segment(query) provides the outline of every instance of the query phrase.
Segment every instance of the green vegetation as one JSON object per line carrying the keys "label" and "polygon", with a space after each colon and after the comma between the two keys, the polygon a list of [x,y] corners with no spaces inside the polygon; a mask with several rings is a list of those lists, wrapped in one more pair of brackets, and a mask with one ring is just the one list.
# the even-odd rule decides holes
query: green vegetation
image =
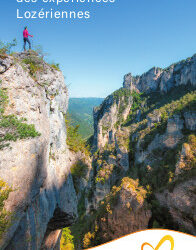
{"label": "green vegetation", "polygon": [[187,157],[188,164],[190,164],[190,167],[196,167],[196,135],[192,134],[188,136],[188,142],[186,142],[190,145],[190,149],[191,149],[189,153],[186,157]]}
{"label": "green vegetation", "polygon": [[124,111],[127,107],[129,103],[128,103],[130,98],[132,98],[130,101],[132,102],[131,108],[131,110],[129,114],[129,117],[131,117],[136,114],[137,111],[142,102],[141,93],[137,93],[136,91],[131,91],[127,89],[123,89],[123,88],[113,93],[114,100],[119,104],[118,115],[118,119],[115,125],[115,128],[117,128],[126,123],[127,121],[125,122],[123,117],[122,116],[122,115]]}
{"label": "green vegetation", "polygon": [[0,55],[10,54],[13,47],[17,46],[17,43],[16,39],[13,39],[13,41],[9,43],[5,43],[1,41],[0,42]]}
{"label": "green vegetation", "polygon": [[133,103],[131,109],[131,114],[133,115],[136,110],[138,110],[138,107],[139,109],[142,103],[142,101],[144,102],[141,97],[142,95],[142,93],[139,93],[135,91],[133,91],[131,95],[133,99],[133,101],[132,99]]}
{"label": "green vegetation", "polygon": [[78,131],[79,129],[79,125],[74,126],[69,114],[66,114],[65,117],[66,126],[67,130],[67,144],[70,150],[71,150],[75,152],[81,151],[87,155],[91,154],[89,152],[89,147],[84,139],[82,139],[82,138]]}
{"label": "green vegetation", "polygon": [[0,129],[1,133],[0,142],[0,150],[8,146],[9,146],[9,141],[15,141],[19,139],[22,139],[33,138],[41,135],[37,132],[34,125],[30,125],[25,123],[26,119],[22,118],[18,119],[15,115],[4,115],[5,110],[6,106],[8,103],[8,98],[6,90],[4,90],[0,88]]}
{"label": "green vegetation", "polygon": [[[102,233],[102,229],[98,227],[102,221],[103,222],[107,221],[107,217],[112,214],[117,204],[118,200],[118,198],[122,189],[125,189],[136,194],[136,198],[138,202],[139,203],[143,203],[146,198],[147,191],[142,187],[139,184],[138,180],[134,180],[130,178],[126,177],[122,179],[121,183],[118,187],[114,186],[111,191],[108,195],[106,195],[105,199],[102,201],[100,203],[97,210],[92,213],[90,217],[88,217],[87,224],[89,223],[90,227],[85,229],[89,230],[87,232],[83,231],[83,238],[82,236],[83,247],[86,248],[92,247],[103,243]],[[127,209],[131,210],[133,209],[129,206],[132,204],[127,204]]]}
{"label": "green vegetation", "polygon": [[169,186],[169,190],[172,191],[175,186],[180,183],[189,179],[194,176],[196,176],[196,136],[195,134],[191,134],[187,136],[186,136],[183,141],[184,142],[182,145],[186,151],[186,155],[185,156],[181,156],[180,151],[177,158],[178,162],[178,167],[180,171],[176,177],[174,174],[172,179],[170,179]]}
{"label": "green vegetation", "polygon": [[[139,203],[143,203],[146,198],[147,193],[145,189],[139,185],[138,180],[134,180],[130,178],[126,177],[122,179],[121,183],[118,187],[114,186],[111,191],[99,205],[97,209],[90,214],[90,216],[86,216],[84,215],[79,217],[79,219],[77,223],[71,227],[72,234],[74,235],[76,249],[78,249],[79,242],[82,242],[82,246],[80,247],[85,249],[91,247],[104,243],[102,236],[102,231],[99,227],[101,221],[106,221],[107,216],[112,213],[118,201],[119,194],[122,189],[125,189],[136,194],[136,198]],[[128,209],[131,210],[130,206]]]}
{"label": "green vegetation", "polygon": [[[104,100],[104,101],[97,109],[96,107],[96,111],[98,111],[98,115],[97,119],[100,120],[104,113],[104,110],[108,110],[111,105],[113,105],[113,103],[117,103],[115,104],[119,105],[118,118],[119,121],[118,122],[119,124],[123,121],[121,115],[122,117],[122,113],[127,105],[128,105],[131,94],[131,91],[127,89],[123,88],[120,88],[120,89],[114,92]],[[109,100],[113,100],[113,102],[108,102]]]}
{"label": "green vegetation", "polygon": [[[136,198],[139,203],[147,202],[153,214],[149,227],[152,228],[167,228],[182,231],[183,229],[174,222],[169,212],[166,208],[160,206],[154,195],[155,192],[161,192],[166,189],[172,191],[176,184],[190,178],[195,175],[196,157],[196,136],[187,130],[183,132],[182,138],[174,148],[168,148],[161,145],[150,152],[146,160],[147,163],[136,164],[135,161],[136,146],[139,140],[141,150],[144,151],[153,140],[157,134],[163,134],[166,130],[168,119],[177,114],[184,120],[183,112],[194,110],[196,105],[196,92],[192,87],[182,86],[171,90],[168,94],[163,96],[159,93],[141,94],[121,89],[113,93],[113,98],[119,106],[118,122],[117,126],[124,126],[120,130],[116,132],[116,137],[119,147],[126,148],[129,153],[130,164],[130,168],[126,175],[130,177],[123,177],[125,174],[114,172],[120,169],[112,164],[108,164],[108,159],[112,156],[116,159],[116,153],[115,145],[107,145],[94,153],[94,181],[92,189],[86,194],[83,193],[78,207],[79,211],[79,218],[76,224],[71,227],[71,233],[74,237],[73,241],[76,248],[87,248],[104,243],[103,240],[100,224],[106,222],[109,214],[112,214],[119,196],[119,192],[124,188],[136,193]],[[85,197],[92,198],[94,187],[99,182],[104,184],[110,177],[116,175],[120,178],[113,184],[111,184],[111,191],[99,205],[95,212],[93,208],[87,217],[85,213]],[[122,124],[121,114],[127,106],[126,100],[132,96],[133,102],[128,119]],[[177,177],[176,169],[182,150],[182,146],[186,148],[189,153],[184,158],[181,167],[182,172]],[[99,109],[100,119],[102,111],[106,112],[108,103],[106,99]],[[105,124],[102,128],[104,132],[109,130],[109,124]],[[152,120],[152,127],[148,127],[148,122],[147,117]],[[77,176],[82,175],[80,167],[78,167]],[[160,117],[160,122],[156,121],[157,113]],[[140,110],[140,119],[138,119],[138,110]]]}
{"label": "green vegetation", "polygon": [[120,169],[120,168],[108,161],[113,159],[116,160],[116,151],[114,142],[113,144],[112,144],[106,144],[103,148],[98,151],[94,153],[94,164],[97,164],[94,167],[96,170],[94,174],[94,184],[98,183],[105,184],[105,182],[109,180],[110,176],[115,175],[113,174],[119,175],[121,170]]}
{"label": "green vegetation", "polygon": [[145,119],[147,116],[149,114],[156,110],[161,112],[163,116],[168,114],[166,113],[169,113],[171,117],[173,115],[172,114],[176,113],[186,107],[188,109],[190,108],[189,105],[192,102],[194,102],[194,96],[195,94],[194,87],[190,86],[179,86],[176,90],[176,88],[171,89],[167,94],[163,96],[160,92],[152,92],[148,94],[135,94],[140,96],[135,98],[134,96],[134,101],[129,115],[127,119],[122,125],[124,126],[128,126],[134,123],[135,123],[136,114],[137,114],[136,110],[140,110],[141,114],[141,121]]}
{"label": "green vegetation", "polygon": [[[148,158],[150,158],[152,162],[150,165],[144,163],[140,164],[133,164],[129,171],[129,175],[133,178],[138,178],[140,182],[148,191],[147,200],[153,216],[149,225],[150,228],[158,228],[171,229],[188,233],[190,233],[178,224],[174,222],[170,213],[167,208],[161,206],[153,194],[168,189],[171,193],[174,187],[178,184],[185,181],[190,179],[194,176],[196,176],[196,136],[192,134],[185,137],[180,141],[176,147],[172,149],[162,148],[158,148],[152,151],[152,152]],[[175,173],[178,162],[181,157],[181,151],[183,145],[190,145],[186,147],[189,149],[187,154],[182,163],[182,170],[181,174],[177,175]]]}
{"label": "green vegetation", "polygon": [[109,124],[104,124],[106,125],[102,125],[102,132],[104,133],[108,132],[109,128],[110,128]]}
{"label": "green vegetation", "polygon": [[166,207],[161,206],[157,199],[153,195],[148,198],[149,209],[150,208],[152,212],[152,217],[150,221],[149,226],[151,228],[158,228],[174,230],[178,231],[182,231],[181,227],[176,223],[174,222],[170,213]]}
{"label": "green vegetation", "polygon": [[[4,113],[5,109],[6,106],[8,102],[8,98],[6,90],[0,88],[0,116]],[[1,84],[1,80],[0,82]]]}
{"label": "green vegetation", "polygon": [[33,77],[36,77],[36,73],[44,70],[43,61],[44,60],[40,57],[39,57],[37,53],[33,51],[31,51],[31,52],[26,58],[22,60],[22,64],[27,66],[29,70],[29,74]]}
{"label": "green vegetation", "polygon": [[0,122],[0,128],[5,129],[3,130],[7,132],[0,138],[0,143],[6,141],[15,141],[18,139],[34,138],[35,137],[40,136],[40,133],[37,132],[34,125],[29,125],[23,122],[26,120],[24,118],[18,119],[16,116],[12,115],[8,115],[10,116],[5,116],[1,117]]}
{"label": "green vegetation", "polygon": [[80,160],[76,162],[76,163],[72,165],[71,169],[71,173],[73,177],[79,177],[77,178],[81,177],[84,178],[87,170],[88,170],[88,166],[85,162],[85,159],[81,160]]}
{"label": "green vegetation", "polygon": [[[129,171],[129,175],[133,178],[139,178],[141,185],[145,186],[148,191],[148,202],[152,207],[153,214],[160,223],[162,228],[168,228],[176,230],[183,230],[173,222],[167,210],[157,205],[156,198],[153,196],[154,192],[161,192],[162,190],[169,189],[171,193],[174,187],[178,184],[195,176],[196,176],[196,138],[195,134],[185,135],[175,148],[171,149],[163,148],[158,148],[153,151],[150,156],[153,160],[150,165],[143,164],[136,164],[131,167]],[[187,148],[187,153],[185,158],[183,157],[183,161],[178,162],[181,158],[181,154],[182,146]],[[176,175],[176,169],[177,163],[181,169],[181,173],[178,175]],[[161,213],[163,216],[162,210],[164,210],[164,217],[166,219],[161,220]],[[153,202],[156,202],[155,206]]]}
{"label": "green vegetation", "polygon": [[[162,134],[166,131],[167,123],[168,119],[172,117],[175,114],[180,114],[186,111],[190,111],[195,109],[196,103],[196,91],[192,91],[188,92],[187,88],[182,87],[178,87],[178,91],[173,90],[166,96],[161,96],[154,94],[147,98],[146,96],[142,95],[140,102],[142,106],[140,106],[141,113],[141,117],[142,117],[140,122],[135,122],[135,116],[131,111],[129,116],[127,120],[122,126],[129,126],[130,134],[131,138],[133,134],[137,133],[137,137],[134,142],[130,142],[129,149],[134,152],[134,146],[139,139],[141,141],[140,146],[144,151],[152,141],[157,134]],[[147,127],[147,121],[146,116],[155,116],[157,115],[152,113],[155,112],[161,114],[161,121],[156,123],[155,122],[153,127]]]}
{"label": "green vegetation", "polygon": [[[151,156],[150,156],[153,160],[151,164],[147,165],[143,163],[139,164],[135,164],[129,171],[129,176],[136,178],[139,178],[141,185],[148,187],[149,190],[158,192],[168,187],[170,190],[174,187],[176,183],[183,181],[196,174],[195,170],[196,162],[196,155],[192,152],[194,152],[194,144],[195,143],[191,144],[190,139],[194,141],[195,135],[189,135],[191,136],[186,136],[180,141],[176,147],[172,149],[164,148],[158,148],[152,151]],[[175,175],[176,165],[178,161],[181,152],[182,146],[185,142],[189,143],[191,150],[189,154],[186,158],[184,165],[185,165],[182,174],[177,177]]]}
{"label": "green vegetation", "polygon": [[162,134],[165,132],[167,125],[167,120],[175,114],[186,111],[187,110],[194,110],[194,109],[196,105],[196,91],[192,91],[192,92],[186,94],[178,100],[172,101],[172,102],[165,105],[158,109],[155,110],[160,113],[161,113],[161,122],[155,123],[153,128],[147,128],[141,131],[140,132],[140,137],[143,141],[141,145],[142,149],[146,149],[147,147],[151,142],[154,138],[156,134]]}
{"label": "green vegetation", "polygon": [[117,102],[121,99],[123,98],[124,103],[127,104],[128,104],[128,100],[131,95],[131,91],[127,89],[124,88],[120,88],[120,89],[114,92],[113,93],[112,95],[114,100]]}
{"label": "green vegetation", "polygon": [[[196,91],[190,91],[189,94],[187,89],[183,87],[179,87],[177,90],[173,90],[166,96],[151,96],[148,107],[142,106],[145,108],[140,107],[140,110],[142,110],[142,116],[144,119],[137,123],[134,121],[134,117],[129,116],[128,120],[124,126],[131,125],[126,129],[129,129],[130,133],[129,154],[130,160],[130,165],[134,165],[135,159],[135,147],[139,139],[141,149],[145,150],[155,137],[158,134],[162,134],[166,131],[167,120],[175,114],[181,114],[186,111],[190,111],[195,109],[196,103]],[[168,175],[174,172],[174,164],[170,167],[165,167],[161,166],[164,165],[162,159],[169,158],[169,163],[173,163],[174,159],[176,164],[176,158],[172,155],[176,155],[179,151],[179,148],[176,148],[177,151],[168,150],[168,152],[163,152],[158,149],[156,155],[153,155],[153,158],[157,157],[158,153],[163,155],[158,158],[158,162],[155,161],[154,165],[157,166],[149,176],[149,181],[153,180],[152,181],[154,187],[159,187],[158,182],[160,178],[165,184],[169,179]],[[161,114],[161,122],[155,123],[153,127],[147,127],[147,119],[145,119],[146,114],[147,115],[153,114],[154,110]],[[144,168],[140,170],[139,166],[135,166],[132,170],[131,175],[138,177],[136,173],[140,172],[141,178],[146,178],[145,172],[149,172]],[[189,135],[191,131],[183,131],[184,133]],[[122,140],[122,136],[118,137]],[[134,141],[132,138],[134,135]],[[170,155],[168,158],[168,153]],[[182,145],[183,141],[182,142],[180,145]],[[166,176],[162,178],[162,176]],[[159,176],[159,178],[156,177]]]}
{"label": "green vegetation", "polygon": [[[192,86],[182,86],[171,90],[168,94],[163,96],[159,93],[142,94],[139,101],[131,111],[127,121],[123,124],[130,132],[129,156],[130,162],[130,167],[128,175],[134,179],[138,178],[142,186],[145,186],[148,191],[148,203],[150,204],[153,215],[153,221],[150,227],[155,227],[172,229],[180,231],[186,231],[173,222],[171,215],[167,209],[160,206],[154,196],[154,192],[160,192],[168,188],[171,192],[177,183],[178,184],[196,175],[196,165],[195,144],[195,135],[191,134],[191,131],[183,129],[183,137],[173,149],[164,147],[158,147],[151,152],[148,157],[149,164],[142,163],[140,164],[135,164],[135,147],[138,141],[141,142],[139,146],[141,150],[146,150],[148,146],[153,140],[157,134],[162,134],[166,131],[168,119],[177,114],[183,119],[184,112],[189,111],[195,111],[196,103],[196,92]],[[176,167],[181,156],[182,145],[183,146],[189,149],[188,153],[181,164],[182,173],[176,176]],[[156,114],[160,114],[161,118],[160,122],[155,122],[152,127],[147,127],[148,120],[147,122],[146,116],[156,116]],[[138,108],[141,112],[141,117],[139,122],[137,122],[136,117]],[[121,140],[123,136],[119,136]]]}
{"label": "green vegetation", "polygon": [[[29,52],[35,55],[37,55],[37,56],[41,62],[42,62],[45,56],[48,56],[48,53],[44,52],[44,50],[42,46],[43,45],[36,45],[35,47],[34,45],[34,50],[32,50]],[[60,71],[60,65],[57,63],[53,63],[55,62],[49,63],[48,61],[47,65],[54,69],[58,71]],[[39,70],[38,68],[37,72]]]}
{"label": "green vegetation", "polygon": [[59,63],[52,63],[50,64],[49,64],[52,68],[58,71],[60,71],[60,67]]}
{"label": "green vegetation", "polygon": [[85,195],[84,191],[81,195],[81,197],[78,203],[78,213],[79,217],[76,223],[74,224],[70,227],[71,233],[71,234],[73,237],[74,246],[75,248],[73,249],[82,249],[82,247],[81,242],[83,241],[83,237],[86,232],[88,232],[89,228],[91,228],[91,221],[93,225],[94,217],[91,218],[91,215],[90,217],[85,215]]}
{"label": "green vegetation", "polygon": [[[36,73],[44,70],[44,61],[43,59],[46,54],[47,56],[47,54],[43,52],[43,50],[42,46],[38,45],[39,46],[35,46],[35,50],[30,50],[28,51],[28,55],[21,62],[24,69],[27,67],[31,76],[31,77],[35,78],[36,77]],[[12,55],[15,53],[11,51],[16,45],[17,47],[17,43],[16,39],[13,39],[13,41],[8,43],[3,43],[5,42],[0,41],[0,57],[4,59],[5,58],[7,54]],[[47,65],[56,70],[60,71],[60,67],[58,63],[48,63]],[[14,60],[16,61],[17,59],[15,58]]]}
{"label": "green vegetation", "polygon": [[116,137],[118,141],[118,145],[120,149],[121,148],[128,150],[126,151],[129,151],[130,144],[130,140],[129,131],[127,131],[123,130],[123,131],[120,130],[116,132]]}
{"label": "green vegetation", "polygon": [[67,227],[68,228],[64,228],[62,234],[60,245],[60,249],[63,250],[74,250],[74,246],[73,239],[74,238],[71,234],[71,232],[69,228]]}
{"label": "green vegetation", "polygon": [[107,165],[109,164],[103,164],[103,166],[99,168],[95,181],[96,183],[100,183],[99,182],[103,184],[108,180],[113,172],[114,166],[113,164]]}
{"label": "green vegetation", "polygon": [[95,106],[99,106],[103,100],[102,98],[70,98],[69,100],[69,104],[68,111],[70,115],[73,122],[73,125],[80,125],[78,131],[82,138],[86,138],[90,137],[93,133],[94,130],[93,125],[93,109]]}
{"label": "green vegetation", "polygon": [[[119,130],[116,135],[119,144],[128,149],[130,162],[130,168],[128,175],[132,178],[139,179],[141,185],[145,186],[148,191],[148,201],[150,205],[157,200],[153,197],[153,193],[167,188],[171,191],[177,183],[187,180],[196,175],[196,168],[195,141],[195,135],[190,135],[191,131],[183,130],[184,136],[175,148],[171,149],[164,148],[164,147],[153,150],[148,158],[151,163],[148,165],[144,163],[139,164],[135,164],[135,146],[139,140],[141,150],[145,150],[153,140],[157,134],[162,134],[166,131],[168,119],[177,114],[183,119],[184,112],[189,111],[195,111],[196,103],[196,92],[192,86],[181,86],[176,89],[172,89],[168,94],[163,96],[159,93],[141,94],[133,93],[133,104],[128,119],[122,125],[126,127],[129,132],[129,136],[124,129]],[[153,216],[158,217],[158,215],[164,211],[165,215],[165,221],[158,221],[154,220],[154,226],[158,225],[161,227],[183,230],[173,222],[169,212],[158,206],[160,209],[159,213],[155,207],[152,208],[153,212]],[[176,176],[175,172],[176,170],[176,165],[179,160],[179,156],[183,145],[187,147],[186,142],[191,149],[185,158],[181,168],[183,168],[181,175]],[[152,127],[147,127],[148,120],[146,118],[147,115],[156,117],[158,113],[162,116],[160,122],[155,122]],[[139,123],[136,119],[138,112],[139,109],[141,113]]]}
{"label": "green vegetation", "polygon": [[79,160],[71,166],[71,173],[73,178],[74,186],[75,189],[78,194],[79,191],[78,186],[78,182],[80,179],[81,178],[85,178],[86,176],[86,174],[88,170],[88,166],[85,162],[85,159],[81,160]]}
{"label": "green vegetation", "polygon": [[11,192],[13,191],[4,181],[0,179],[0,238],[1,240],[4,233],[10,225],[11,223],[11,213],[6,211],[4,207],[4,204],[6,200],[7,200],[10,193]]}

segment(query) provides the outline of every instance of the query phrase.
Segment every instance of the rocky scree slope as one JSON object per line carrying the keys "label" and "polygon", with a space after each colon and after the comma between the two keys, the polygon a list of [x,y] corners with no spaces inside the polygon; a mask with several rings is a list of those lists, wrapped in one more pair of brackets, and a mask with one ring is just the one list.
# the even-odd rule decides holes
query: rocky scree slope
{"label": "rocky scree slope", "polygon": [[192,234],[196,234],[196,217],[196,175],[195,171],[196,165],[196,87],[196,54],[194,56],[164,69],[154,68],[142,75],[134,77],[130,74],[126,75],[124,79],[123,87],[107,97],[101,105],[94,109],[93,167],[89,184],[88,193],[85,194],[85,205],[80,211],[79,227],[83,229],[78,231],[73,228],[73,232],[80,238],[76,243],[78,248],[82,247],[86,248],[100,244],[129,233],[148,228],[165,228],[183,231]]}
{"label": "rocky scree slope", "polygon": [[[78,198],[74,186],[70,168],[74,164],[79,160],[83,160],[84,156],[81,152],[75,153],[70,151],[66,144],[67,134],[66,136],[65,114],[67,110],[68,102],[68,92],[65,84],[63,75],[57,68],[46,63],[33,51],[10,56],[4,55],[0,55],[0,180],[1,201],[0,206],[1,221],[0,240],[0,249],[59,249],[59,242],[61,234],[61,228],[71,225],[77,216],[77,210]],[[84,182],[81,187],[84,188]],[[87,159],[87,164],[90,164]]]}

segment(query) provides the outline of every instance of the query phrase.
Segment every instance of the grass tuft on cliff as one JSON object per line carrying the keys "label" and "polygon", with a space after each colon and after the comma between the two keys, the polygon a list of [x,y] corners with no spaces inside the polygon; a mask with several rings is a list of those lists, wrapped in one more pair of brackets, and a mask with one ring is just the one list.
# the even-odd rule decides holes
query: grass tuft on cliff
{"label": "grass tuft on cliff", "polygon": [[19,139],[23,139],[34,138],[41,135],[39,132],[37,132],[34,125],[25,123],[26,119],[24,118],[19,118],[15,115],[4,115],[5,109],[9,102],[7,91],[1,88],[0,89],[0,151],[4,148],[10,146],[9,141],[16,141]]}
{"label": "grass tuft on cliff", "polygon": [[[7,105],[8,101],[7,91],[3,89],[0,88],[0,115],[2,115],[4,113],[6,105]],[[1,84],[1,80],[0,82]]]}
{"label": "grass tuft on cliff", "polygon": [[22,64],[27,66],[28,70],[29,68],[29,74],[32,76],[30,77],[35,77],[37,72],[42,71],[43,71],[44,67],[43,66],[43,59],[42,59],[35,54],[36,53],[31,52],[31,54],[29,54],[29,56],[22,60]]}

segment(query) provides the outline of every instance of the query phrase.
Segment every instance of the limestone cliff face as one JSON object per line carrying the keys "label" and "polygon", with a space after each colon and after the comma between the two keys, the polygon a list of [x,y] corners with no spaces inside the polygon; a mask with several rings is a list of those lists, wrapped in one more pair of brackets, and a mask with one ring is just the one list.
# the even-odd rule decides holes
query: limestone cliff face
{"label": "limestone cliff face", "polygon": [[188,232],[196,236],[195,220],[196,206],[195,202],[196,198],[195,191],[196,183],[196,179],[194,175],[193,177],[186,181],[175,186],[173,190],[172,191],[166,190],[162,193],[157,193],[156,196],[162,206],[166,207],[169,211],[174,221]]}
{"label": "limestone cliff face", "polygon": [[[175,64],[165,69],[157,68],[156,67],[143,74],[144,75],[134,77],[131,73],[125,75],[123,84],[123,88],[109,96],[105,99],[101,106],[94,109],[94,147],[99,148],[104,147],[106,143],[112,143],[115,139],[115,134],[117,130],[118,125],[128,117],[133,101],[132,96],[128,97],[128,93],[133,91],[145,93],[159,92],[160,93],[165,94],[173,88],[183,86],[189,85],[195,87],[196,85],[196,54],[192,57]],[[138,121],[140,117],[140,111],[139,109],[137,115]],[[117,92],[122,92],[116,97]]]}
{"label": "limestone cliff face", "polygon": [[[14,191],[10,193],[5,208],[12,213],[13,217],[11,224],[1,240],[1,249],[54,249],[58,241],[61,231],[60,229],[71,224],[77,215],[77,198],[70,172],[70,166],[74,160],[75,156],[69,152],[66,143],[66,129],[64,115],[66,113],[68,102],[68,93],[62,73],[58,70],[53,68],[39,59],[36,55],[31,55],[27,53],[22,53],[11,57],[5,56],[0,59],[0,88],[5,90],[9,100],[4,112],[4,116],[15,115],[19,118],[25,118],[27,124],[34,124],[36,130],[41,134],[35,138],[21,139],[14,141],[10,141],[8,146],[3,147],[0,151],[0,178],[13,187]],[[35,65],[39,65],[34,75],[33,66],[29,61],[29,56],[33,56],[34,60],[38,60]],[[10,131],[0,128],[4,134]]]}
{"label": "limestone cliff face", "polygon": [[189,58],[178,63],[174,64],[169,67],[165,69],[157,68],[155,67],[150,70],[142,75],[134,77],[131,73],[125,75],[123,84],[124,88],[127,88],[131,90],[136,90],[142,92],[160,91],[166,93],[172,88],[187,84],[188,83],[195,86],[196,82],[196,55],[192,56],[194,57]]}
{"label": "limestone cliff face", "polygon": [[[123,87],[106,98],[102,104],[94,109],[94,136],[93,173],[90,179],[92,193],[88,200],[88,214],[92,214],[96,219],[95,230],[87,233],[84,238],[84,242],[92,242],[87,247],[105,242],[140,229],[158,227],[184,231],[195,235],[195,215],[196,204],[195,200],[196,138],[195,132],[196,128],[196,56],[170,66],[166,69],[154,68],[142,75],[134,77],[130,74],[125,76]],[[135,190],[135,194],[129,189],[122,189],[115,198],[116,202],[112,209],[108,201],[116,187],[121,186],[121,181],[126,177],[130,178],[129,184],[133,187],[134,180],[138,180],[138,186]],[[144,199],[148,204],[148,209],[143,202],[130,213],[129,206],[131,204],[130,199],[134,204],[134,197],[138,195],[139,189],[143,189],[148,195]],[[94,212],[102,208],[103,204],[107,204],[105,213]]]}
{"label": "limestone cliff face", "polygon": [[[137,181],[134,181],[127,177],[123,179],[121,185],[118,187],[114,187],[109,195],[109,202],[107,197],[104,202],[106,206],[107,212],[98,218],[97,222],[98,230],[96,233],[101,235],[103,242],[107,242],[109,241],[123,236],[140,230],[146,229],[148,226],[149,220],[151,216],[151,212],[146,203],[145,202],[146,191],[143,188],[139,187]],[[113,202],[110,200],[114,200]]]}
{"label": "limestone cliff face", "polygon": [[[111,143],[115,142],[115,133],[117,130],[117,126],[119,121],[119,117],[122,117],[124,121],[127,117],[129,113],[132,101],[132,98],[127,96],[122,95],[120,98],[116,98],[115,93],[114,94],[107,97],[101,105],[102,106],[94,108],[94,114],[93,112],[94,118],[94,146],[96,149],[101,148],[103,148],[107,143]],[[125,92],[127,90],[122,89],[122,92]]]}

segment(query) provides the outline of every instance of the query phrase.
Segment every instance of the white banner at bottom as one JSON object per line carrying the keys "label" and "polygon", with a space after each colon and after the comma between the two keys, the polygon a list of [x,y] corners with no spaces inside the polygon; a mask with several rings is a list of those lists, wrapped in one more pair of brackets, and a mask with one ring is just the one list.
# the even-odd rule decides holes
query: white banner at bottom
{"label": "white banner at bottom", "polygon": [[165,230],[157,229],[155,230],[146,230],[134,233],[115,240],[113,241],[91,249],[100,250],[154,250],[195,250],[196,248],[196,237],[186,234],[183,233],[170,230]]}

